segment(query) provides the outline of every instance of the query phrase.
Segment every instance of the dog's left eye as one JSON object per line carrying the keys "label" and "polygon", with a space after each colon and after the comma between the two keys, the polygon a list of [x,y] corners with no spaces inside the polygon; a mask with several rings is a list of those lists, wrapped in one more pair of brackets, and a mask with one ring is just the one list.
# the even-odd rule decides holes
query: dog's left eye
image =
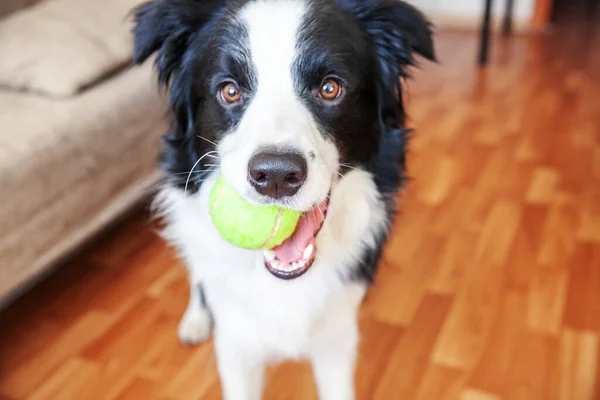
{"label": "dog's left eye", "polygon": [[235,83],[229,82],[224,85],[220,88],[219,93],[220,100],[224,103],[229,105],[234,104],[240,101],[242,96],[242,93],[239,87]]}
{"label": "dog's left eye", "polygon": [[324,100],[331,102],[335,101],[339,99],[343,96],[344,92],[344,88],[341,82],[334,78],[326,78],[320,85],[319,93],[319,97]]}

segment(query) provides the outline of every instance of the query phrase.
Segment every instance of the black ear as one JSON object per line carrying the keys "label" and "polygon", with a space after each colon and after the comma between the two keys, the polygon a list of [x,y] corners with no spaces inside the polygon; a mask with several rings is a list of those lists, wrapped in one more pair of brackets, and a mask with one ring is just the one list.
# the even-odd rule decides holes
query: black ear
{"label": "black ear", "polygon": [[[374,65],[376,69],[373,83],[377,91],[380,128],[379,151],[374,160],[374,167],[375,180],[381,192],[390,199],[394,196],[398,188],[402,186],[405,180],[405,154],[410,131],[404,128],[405,116],[402,96],[401,79],[408,77],[408,67],[415,65],[417,54],[431,61],[436,61],[433,39],[433,26],[418,9],[401,0],[337,0],[338,4],[345,10],[360,24],[372,46]],[[387,205],[389,214],[394,212],[394,202],[390,200]]]}
{"label": "black ear", "polygon": [[362,24],[373,43],[376,47],[379,55],[391,62],[392,60],[401,65],[412,65],[414,61],[414,52],[431,61],[435,61],[432,25],[417,8],[401,0],[338,0],[344,8],[350,11],[358,22]]}
{"label": "black ear", "polygon": [[155,52],[157,52],[156,65],[159,75],[159,81],[166,84],[178,67],[189,44],[190,38],[204,27],[224,4],[226,0],[152,0],[139,6],[133,10],[134,20],[134,50],[133,59],[136,64],[142,63]]}
{"label": "black ear", "polygon": [[382,112],[386,114],[386,109],[394,104],[402,108],[401,100],[397,96],[401,96],[400,79],[408,76],[407,67],[415,65],[415,53],[431,61],[436,61],[433,39],[433,26],[419,10],[406,2],[399,0],[337,0],[342,8],[351,13],[355,20],[362,26],[372,45],[378,69],[378,84],[380,92]]}
{"label": "black ear", "polygon": [[[169,87],[172,116],[171,126],[164,138],[164,150],[162,156],[163,168],[171,174],[179,174],[190,171],[197,159],[193,138],[195,115],[198,99],[194,96],[193,63],[185,61],[192,59],[189,55],[194,45],[206,42],[202,36],[210,28],[211,23],[229,0],[152,0],[139,6],[133,10],[134,27],[133,31],[134,47],[133,62],[140,65],[156,52],[155,66],[158,73],[159,83]],[[202,54],[196,51],[194,57]],[[178,180],[177,185],[182,185]]]}

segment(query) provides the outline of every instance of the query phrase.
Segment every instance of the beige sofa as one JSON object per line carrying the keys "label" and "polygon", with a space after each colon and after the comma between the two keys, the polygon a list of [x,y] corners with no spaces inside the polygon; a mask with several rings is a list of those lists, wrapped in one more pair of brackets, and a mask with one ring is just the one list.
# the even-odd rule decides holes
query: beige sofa
{"label": "beige sofa", "polygon": [[2,0],[0,3],[0,18],[10,13],[34,4],[38,2],[38,0]]}
{"label": "beige sofa", "polygon": [[[0,20],[0,304],[5,303],[53,267],[62,259],[146,196],[158,178],[155,162],[161,135],[165,130],[165,104],[153,79],[151,62],[142,67],[131,67],[132,48],[128,13],[138,0],[47,0],[41,3],[6,14]],[[3,7],[12,11],[20,4],[31,4],[22,0],[2,0]]]}

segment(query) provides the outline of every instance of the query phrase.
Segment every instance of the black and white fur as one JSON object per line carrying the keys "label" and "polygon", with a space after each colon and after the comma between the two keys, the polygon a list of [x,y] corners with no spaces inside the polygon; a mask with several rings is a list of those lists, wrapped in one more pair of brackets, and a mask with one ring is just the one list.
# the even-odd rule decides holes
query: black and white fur
{"label": "black and white fur", "polygon": [[[407,68],[415,63],[414,53],[434,60],[431,26],[419,11],[406,3],[394,0],[153,0],[135,9],[135,62],[142,63],[155,52],[159,81],[169,88],[173,124],[164,141],[162,164],[168,177],[157,198],[159,212],[166,222],[165,236],[179,251],[190,271],[190,301],[179,328],[179,338],[186,343],[199,343],[213,333],[223,394],[226,400],[256,400],[261,398],[265,365],[287,359],[308,359],[312,363],[321,400],[350,400],[354,398],[354,371],[358,340],[357,311],[373,276],[394,215],[394,197],[404,182],[406,141],[405,116],[401,95],[401,78],[407,78]],[[331,200],[325,222],[316,239],[317,254],[314,264],[305,274],[291,281],[276,278],[265,268],[263,252],[237,249],[219,236],[208,215],[208,194],[219,173],[244,197],[255,203],[275,203],[303,211],[310,209],[330,195]],[[309,177],[296,195],[276,200],[259,195],[247,181],[249,157],[264,147],[293,149],[307,159]],[[345,87],[344,97],[334,104],[326,104],[314,94],[325,77],[334,75]],[[243,102],[234,107],[226,107],[216,98],[221,83],[234,80],[243,92]]]}

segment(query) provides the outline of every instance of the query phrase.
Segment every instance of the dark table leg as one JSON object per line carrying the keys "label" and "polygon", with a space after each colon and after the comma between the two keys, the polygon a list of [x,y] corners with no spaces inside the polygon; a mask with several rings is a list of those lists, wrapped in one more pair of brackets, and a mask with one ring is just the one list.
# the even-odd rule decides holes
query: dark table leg
{"label": "dark table leg", "polygon": [[487,64],[489,54],[489,50],[491,29],[491,13],[493,4],[493,0],[486,0],[484,12],[483,22],[481,28],[480,48],[479,53],[479,63],[482,67]]}
{"label": "dark table leg", "polygon": [[514,0],[506,0],[505,8],[505,12],[503,21],[503,25],[502,29],[504,34],[507,35],[511,33],[512,33],[513,27],[513,18],[514,4]]}

